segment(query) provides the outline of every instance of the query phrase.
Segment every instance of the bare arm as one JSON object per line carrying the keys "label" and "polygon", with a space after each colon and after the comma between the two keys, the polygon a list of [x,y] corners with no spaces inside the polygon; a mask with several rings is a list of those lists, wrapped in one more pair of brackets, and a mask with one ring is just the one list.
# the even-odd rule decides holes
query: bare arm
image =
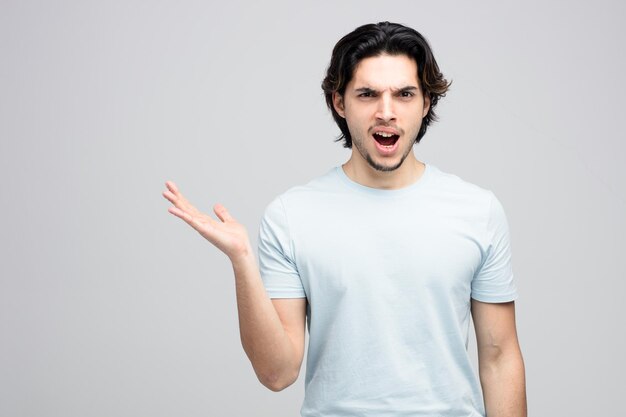
{"label": "bare arm", "polygon": [[303,358],[306,305],[306,299],[270,300],[263,285],[258,267],[244,226],[238,223],[220,203],[213,207],[219,221],[197,210],[180,192],[173,182],[166,181],[167,190],[162,195],[173,204],[168,211],[185,221],[216,247],[225,253],[232,262],[235,279],[241,341],[244,349],[259,379],[265,386],[274,391],[279,391],[292,384],[297,379]]}
{"label": "bare arm", "polygon": [[527,417],[527,407],[525,383],[525,369],[516,331],[514,302],[500,303],[486,303],[471,299],[471,309],[476,333],[478,352],[480,380],[483,392],[487,417]]}
{"label": "bare arm", "polygon": [[264,288],[255,259],[251,256],[242,258],[232,263],[236,279],[236,288],[241,340],[245,351],[251,361],[259,379],[264,385],[274,391],[279,391],[294,383],[299,375],[304,353],[304,340],[306,305],[306,298],[286,299],[276,299],[270,300]]}

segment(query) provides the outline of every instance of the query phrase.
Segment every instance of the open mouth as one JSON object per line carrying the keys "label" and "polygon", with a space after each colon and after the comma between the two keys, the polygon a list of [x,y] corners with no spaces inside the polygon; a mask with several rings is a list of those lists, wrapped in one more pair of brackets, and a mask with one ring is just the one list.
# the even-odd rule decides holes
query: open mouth
{"label": "open mouth", "polygon": [[372,135],[375,140],[383,147],[391,149],[396,143],[399,138],[399,135],[385,133],[377,132]]}

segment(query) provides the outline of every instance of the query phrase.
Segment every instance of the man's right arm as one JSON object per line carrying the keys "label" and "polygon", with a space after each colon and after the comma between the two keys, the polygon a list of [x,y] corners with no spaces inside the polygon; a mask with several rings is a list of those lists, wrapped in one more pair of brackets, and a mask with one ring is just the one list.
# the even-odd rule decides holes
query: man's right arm
{"label": "man's right arm", "polygon": [[232,259],[235,281],[241,341],[244,349],[261,383],[273,391],[279,391],[291,385],[296,381],[300,371],[304,353],[306,313],[307,298],[270,299],[266,293],[254,255],[251,250],[247,253]]}
{"label": "man's right arm", "polygon": [[186,199],[173,181],[166,181],[167,190],[162,195],[173,204],[168,210],[172,214],[182,219],[205,238],[228,256],[232,263],[235,275],[237,300],[241,339],[245,352],[251,361],[258,378],[265,386],[274,391],[280,391],[293,383],[297,379],[303,358],[304,348],[306,309],[306,298],[277,300],[270,300],[265,290],[246,229],[228,211],[222,204],[215,204],[213,208],[220,221],[201,212]]}

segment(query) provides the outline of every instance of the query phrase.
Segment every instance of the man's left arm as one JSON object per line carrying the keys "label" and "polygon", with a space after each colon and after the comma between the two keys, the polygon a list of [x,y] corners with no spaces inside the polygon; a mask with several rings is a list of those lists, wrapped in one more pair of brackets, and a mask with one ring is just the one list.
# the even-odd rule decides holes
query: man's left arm
{"label": "man's left arm", "polygon": [[515,320],[515,306],[514,301],[503,303],[484,303],[471,298],[471,311],[476,334],[479,365],[479,375],[483,393],[487,417],[527,417],[527,407],[525,381],[525,370],[522,356],[518,341]]}

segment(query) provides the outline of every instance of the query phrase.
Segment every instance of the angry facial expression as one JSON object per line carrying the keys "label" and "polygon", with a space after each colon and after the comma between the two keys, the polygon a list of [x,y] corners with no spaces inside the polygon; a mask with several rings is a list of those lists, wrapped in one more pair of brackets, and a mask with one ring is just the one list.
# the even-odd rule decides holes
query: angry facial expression
{"label": "angry facial expression", "polygon": [[419,85],[416,61],[406,55],[382,55],[363,59],[356,66],[352,79],[347,85],[343,96],[336,93],[333,96],[333,104],[339,115],[345,118],[352,138],[353,156],[378,171],[393,171],[400,167],[411,151],[424,118],[428,112],[430,103],[429,97],[425,98]]}

